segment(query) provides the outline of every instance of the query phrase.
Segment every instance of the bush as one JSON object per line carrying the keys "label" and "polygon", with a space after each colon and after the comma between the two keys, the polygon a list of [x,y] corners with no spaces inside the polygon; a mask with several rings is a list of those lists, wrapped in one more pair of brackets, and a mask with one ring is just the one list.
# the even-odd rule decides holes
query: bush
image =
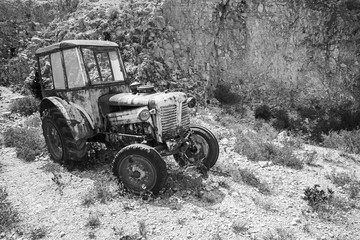
{"label": "bush", "polygon": [[360,130],[356,130],[350,131],[342,130],[338,132],[331,131],[328,135],[323,135],[323,145],[326,147],[333,148],[344,151],[349,153],[353,153],[357,154],[360,153]]}
{"label": "bush", "polygon": [[355,174],[350,175],[349,173],[345,172],[338,172],[332,171],[331,174],[327,175],[327,178],[331,180],[335,185],[342,187],[349,193],[349,197],[353,199],[357,197],[359,195],[360,191],[360,181],[357,179],[356,178]]}
{"label": "bush", "polygon": [[233,172],[233,179],[238,182],[240,181],[250,186],[257,188],[259,191],[260,192],[264,194],[268,194],[272,191],[271,190],[267,183],[263,182],[262,182],[255,176],[254,172],[248,169],[238,169],[238,170]]}
{"label": "bush", "polygon": [[214,92],[214,96],[220,103],[225,104],[234,104],[239,103],[241,99],[239,95],[231,91],[231,85],[219,84],[216,88]]}
{"label": "bush", "polygon": [[35,157],[46,151],[46,145],[43,137],[39,128],[34,128],[18,127],[12,128],[12,127],[7,129],[4,133],[4,142],[6,147],[16,147],[17,156],[22,159],[26,161],[34,161]]}
{"label": "bush", "polygon": [[7,198],[8,195],[5,188],[1,187],[0,188],[0,232],[5,232],[11,230],[14,226],[19,220],[18,214],[13,208]]}
{"label": "bush", "polygon": [[18,113],[22,115],[27,116],[32,114],[38,111],[39,101],[35,98],[32,96],[28,96],[20,98],[14,100],[10,105],[10,109],[11,113]]}
{"label": "bush", "polygon": [[330,189],[329,190],[328,188],[326,193],[324,190],[319,190],[320,185],[315,184],[312,188],[308,187],[304,190],[304,194],[303,199],[309,203],[307,204],[315,210],[318,210],[325,205],[330,203],[333,197],[334,192]]}
{"label": "bush", "polygon": [[271,116],[272,116],[271,113],[270,107],[266,105],[261,105],[255,108],[255,118],[258,119],[263,119],[267,121],[270,120]]}
{"label": "bush", "polygon": [[295,169],[302,169],[304,164],[302,161],[293,154],[295,148],[285,143],[283,146],[271,142],[270,135],[266,135],[257,133],[252,131],[244,132],[241,131],[237,133],[236,145],[235,145],[234,151],[244,155],[250,160],[255,161],[271,161],[275,164],[284,166],[289,167]]}

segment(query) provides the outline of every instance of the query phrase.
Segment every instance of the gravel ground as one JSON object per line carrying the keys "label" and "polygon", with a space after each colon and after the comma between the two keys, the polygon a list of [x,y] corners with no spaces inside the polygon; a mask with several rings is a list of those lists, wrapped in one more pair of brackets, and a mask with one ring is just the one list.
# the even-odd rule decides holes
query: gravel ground
{"label": "gravel ground", "polygon": [[[173,188],[156,198],[146,199],[118,191],[120,187],[112,181],[106,181],[109,198],[102,201],[98,196],[92,204],[84,205],[84,199],[95,192],[96,182],[102,178],[112,179],[109,161],[100,161],[91,168],[82,168],[68,169],[53,163],[46,154],[37,158],[35,162],[26,162],[17,158],[15,149],[2,147],[0,151],[0,162],[1,166],[0,185],[7,188],[8,198],[20,215],[21,221],[17,231],[0,234],[0,239],[36,239],[36,231],[45,233],[43,239],[202,239],[277,239],[268,237],[277,235],[288,237],[282,239],[360,239],[360,212],[358,208],[337,213],[329,220],[312,211],[302,198],[305,188],[318,184],[323,188],[331,187],[338,196],[345,196],[344,190],[335,186],[326,177],[332,170],[355,172],[359,179],[360,159],[359,155],[350,155],[334,150],[307,145],[299,152],[299,156],[307,152],[315,152],[314,164],[301,170],[296,170],[261,162],[253,162],[234,152],[235,137],[229,137],[220,139],[220,157],[213,170],[204,178],[193,172],[184,172],[178,169],[172,159],[168,159],[169,163],[170,182],[173,184],[179,181],[178,188]],[[270,186],[271,190],[270,194],[262,194],[255,188],[247,185],[231,176],[238,169],[251,169],[259,178]],[[0,130],[22,123],[23,119],[9,116],[6,109],[10,99],[16,96],[5,88],[1,88],[0,119]],[[215,133],[229,131],[213,121],[212,111],[205,112],[194,120],[209,128]]]}

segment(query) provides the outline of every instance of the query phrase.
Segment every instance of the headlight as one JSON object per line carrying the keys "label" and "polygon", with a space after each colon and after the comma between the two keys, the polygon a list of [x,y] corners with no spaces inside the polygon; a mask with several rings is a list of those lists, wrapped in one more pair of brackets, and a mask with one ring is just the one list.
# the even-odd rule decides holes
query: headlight
{"label": "headlight", "polygon": [[142,110],[139,114],[138,117],[141,121],[145,121],[149,119],[150,118],[150,114],[148,110],[146,109]]}
{"label": "headlight", "polygon": [[193,97],[189,97],[187,100],[188,107],[191,108],[195,107],[196,103],[196,99]]}

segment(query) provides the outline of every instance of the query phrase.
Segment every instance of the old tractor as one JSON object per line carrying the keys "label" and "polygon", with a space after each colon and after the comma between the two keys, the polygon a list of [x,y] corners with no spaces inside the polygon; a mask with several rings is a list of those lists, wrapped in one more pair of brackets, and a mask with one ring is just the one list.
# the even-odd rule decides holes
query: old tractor
{"label": "old tractor", "polygon": [[182,92],[156,92],[154,86],[140,84],[136,82],[131,84],[128,81],[118,45],[114,42],[94,40],[68,40],[38,49],[36,53],[39,80],[41,84],[42,100],[39,109],[42,121],[43,134],[50,154],[53,160],[62,163],[70,161],[82,161],[88,157],[88,142],[93,141],[105,143],[109,146],[116,146],[119,150],[113,162],[113,171],[125,187],[136,193],[147,191],[157,194],[167,180],[167,167],[163,157],[172,155],[181,166],[193,165],[208,170],[216,163],[219,153],[218,143],[214,135],[207,129],[201,126],[190,126],[190,108],[195,106],[195,99]]}

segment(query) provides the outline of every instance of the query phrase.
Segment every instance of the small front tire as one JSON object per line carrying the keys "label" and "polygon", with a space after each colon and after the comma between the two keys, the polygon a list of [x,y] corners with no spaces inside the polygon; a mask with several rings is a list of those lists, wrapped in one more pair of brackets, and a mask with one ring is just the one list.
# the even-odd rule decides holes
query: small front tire
{"label": "small front tire", "polygon": [[167,171],[166,164],[159,153],[152,147],[142,144],[132,144],[120,150],[116,156],[113,163],[113,172],[125,186],[128,189],[137,194],[143,192],[150,191],[156,195],[163,187],[167,178]]}
{"label": "small front tire", "polygon": [[204,166],[208,170],[214,166],[218,159],[219,153],[219,146],[218,142],[216,138],[211,131],[206,128],[199,126],[192,126],[191,129],[192,133],[189,138],[190,145],[184,153],[180,154],[175,154],[174,157],[180,166],[184,166],[188,164],[198,165],[200,167]]}

